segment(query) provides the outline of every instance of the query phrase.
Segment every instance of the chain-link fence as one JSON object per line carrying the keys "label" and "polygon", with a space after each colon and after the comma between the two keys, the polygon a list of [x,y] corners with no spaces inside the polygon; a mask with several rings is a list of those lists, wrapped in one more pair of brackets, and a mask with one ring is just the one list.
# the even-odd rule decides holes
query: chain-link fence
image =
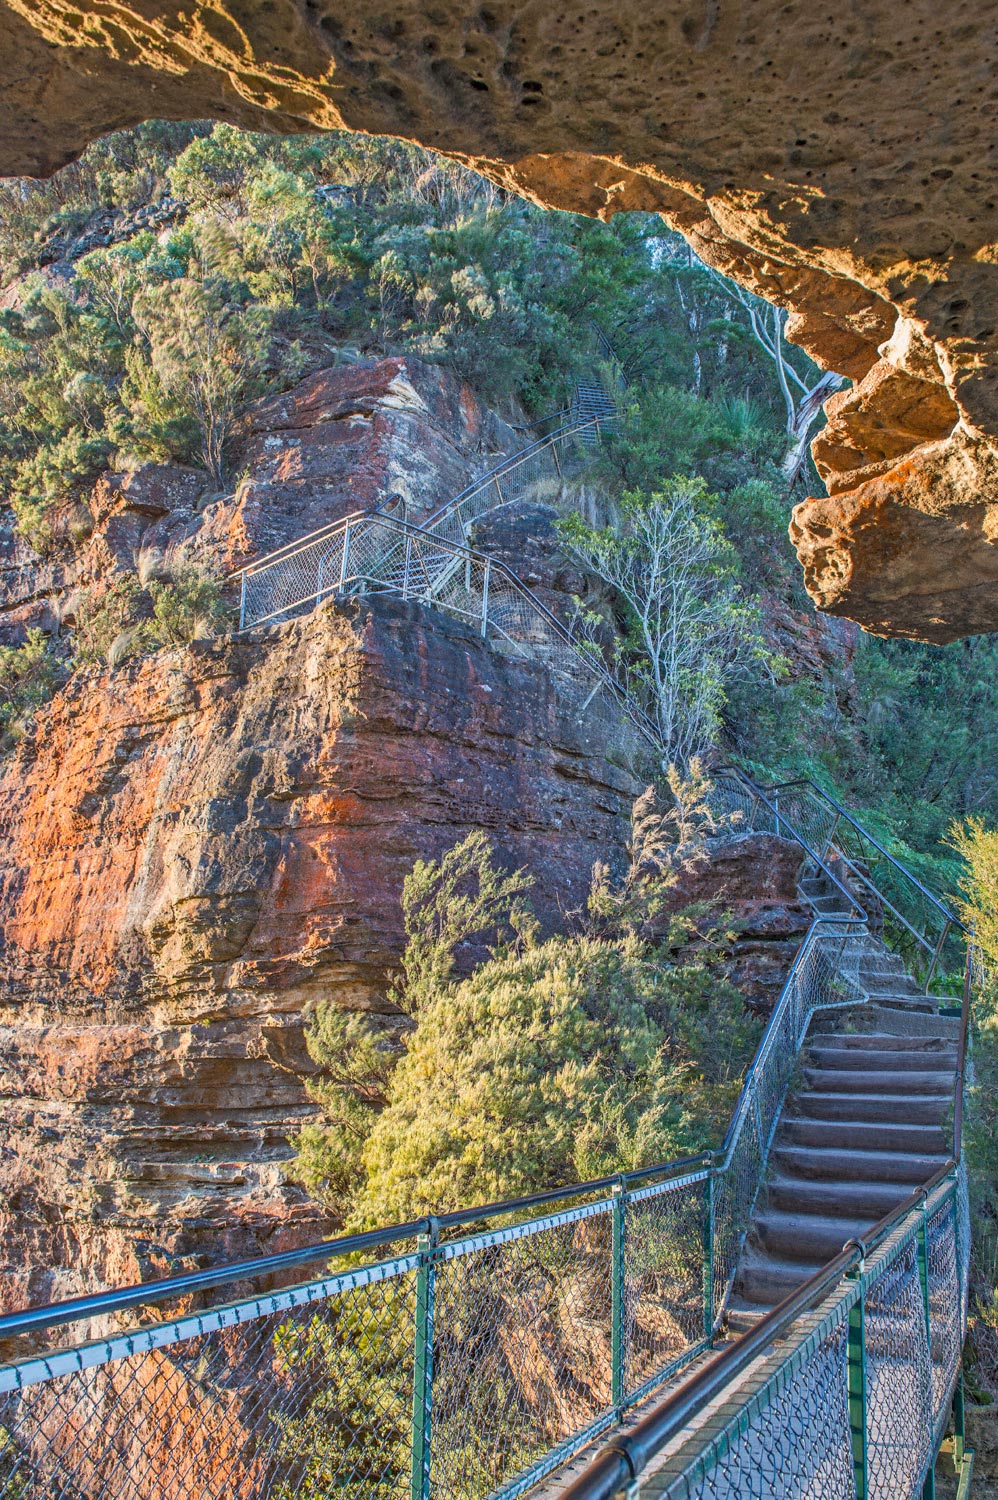
{"label": "chain-link fence", "polygon": [[[355,513],[280,549],[240,570],[240,630],[267,623],[278,623],[311,612],[328,596],[345,591],[402,592],[408,580],[413,596],[439,605],[440,582],[437,571],[445,558],[450,565],[455,554],[447,548],[465,547],[474,524],[485,516],[522,500],[542,479],[561,479],[588,449],[587,438],[597,445],[613,426],[613,412],[576,417],[470,485],[411,532],[407,546],[403,533],[385,523],[405,518],[386,509]],[[420,585],[420,566],[424,552],[426,571]]]}
{"label": "chain-link fence", "polygon": [[651,1500],[773,1500],[812,1496],[830,1500],[917,1500],[934,1461],[957,1386],[965,1310],[960,1239],[962,1180],[955,1171],[897,1225],[857,1269],[844,1277],[815,1313],[802,1320],[729,1402],[673,1453],[639,1492]]}
{"label": "chain-link fence", "polygon": [[963,929],[948,907],[828,794],[808,780],[800,780],[753,790],[757,794],[748,798],[746,814],[750,827],[801,838],[837,876],[864,906],[873,930],[903,959],[907,967],[928,989],[935,980],[942,986],[962,969],[964,958]]}
{"label": "chain-link fence", "polygon": [[[165,1321],[135,1325],[86,1344],[51,1350],[0,1368],[0,1494],[7,1500],[82,1500],[102,1495],[119,1500],[289,1500],[298,1496],[390,1500],[416,1496],[468,1500],[519,1493],[707,1343],[703,1270],[710,1227],[704,1215],[709,1171],[705,1166],[674,1178],[643,1172],[557,1212],[447,1242],[430,1222],[414,1253]],[[494,1218],[515,1217],[515,1205],[495,1211]],[[87,1315],[101,1317],[100,1299],[93,1299]]]}

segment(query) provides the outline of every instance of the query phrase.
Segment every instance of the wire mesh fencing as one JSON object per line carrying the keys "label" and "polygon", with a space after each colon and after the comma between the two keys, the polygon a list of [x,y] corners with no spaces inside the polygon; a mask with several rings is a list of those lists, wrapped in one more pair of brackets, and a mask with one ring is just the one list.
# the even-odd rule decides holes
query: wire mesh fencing
{"label": "wire mesh fencing", "polygon": [[[950,910],[844,809],[812,782],[801,780],[743,792],[741,799],[749,827],[802,840],[865,908],[873,934],[881,938],[928,989],[935,979],[945,984],[947,976],[960,971],[964,960],[964,931]],[[730,798],[739,796],[732,785],[738,778],[726,777],[723,793]]]}
{"label": "wire mesh fencing", "polygon": [[855,952],[865,942],[865,927],[857,922],[818,919],[811,927],[793,965],[750,1070],[720,1154],[713,1219],[713,1295],[716,1316],[720,1316],[735,1275],[737,1263],[762,1181],[773,1136],[807,1031],[815,1014],[854,1005],[864,997],[850,975]]}
{"label": "wire mesh fencing", "polygon": [[552,1214],[440,1243],[430,1231],[413,1253],[162,1322],[140,1323],[88,1343],[51,1350],[0,1368],[0,1495],[5,1500],[182,1500],[290,1500],[294,1497],[475,1500],[518,1494],[706,1344],[704,1273],[709,1226],[705,1219],[707,1167],[682,1176],[628,1185]]}
{"label": "wire mesh fencing", "polygon": [[640,1493],[661,1500],[771,1500],[779,1497],[821,1496],[821,1500],[916,1500],[933,1463],[958,1382],[960,1347],[964,1331],[959,1244],[959,1183],[953,1175],[908,1214],[858,1270],[848,1274],[814,1314],[807,1316],[755,1374],[684,1442]]}
{"label": "wire mesh fencing", "polygon": [[[439,604],[437,571],[443,565],[453,569],[454,547],[465,547],[474,524],[487,515],[523,500],[540,481],[563,478],[578,457],[586,452],[588,437],[597,444],[612,427],[612,416],[582,415],[526,448],[502,466],[479,479],[430,516],[421,527],[412,529],[423,539],[414,547],[399,528],[386,524],[403,518],[381,510],[355,513],[276,551],[240,570],[240,629],[288,620],[310,612],[330,596],[343,591],[401,592],[408,576],[413,581],[414,595]],[[418,582],[421,560],[427,566],[421,589]]]}

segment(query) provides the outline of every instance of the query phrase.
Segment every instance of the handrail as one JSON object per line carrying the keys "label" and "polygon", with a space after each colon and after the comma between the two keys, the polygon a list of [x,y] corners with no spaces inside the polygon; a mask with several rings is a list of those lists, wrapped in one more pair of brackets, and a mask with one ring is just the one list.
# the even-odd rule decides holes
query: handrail
{"label": "handrail", "polygon": [[562,1493],[561,1500],[615,1500],[622,1488],[633,1484],[650,1461],[741,1373],[787,1331],[791,1324],[837,1285],[845,1274],[858,1266],[945,1180],[959,1170],[959,1159],[954,1156],[905,1200],[881,1218],[861,1241],[850,1240],[829,1261],[731,1343],[656,1406],[628,1432],[615,1437]]}
{"label": "handrail", "polygon": [[811,778],[802,777],[766,786],[769,792],[785,790],[798,786],[808,786],[813,792],[835,810],[838,816],[845,820],[895,868],[900,874],[934,905],[949,923],[966,933],[968,928],[945,904],[940,898],[881,844],[879,840],[872,834],[830,794]]}
{"label": "handrail", "polygon": [[[772,1011],[754,1057],[746,1072],[736,1105],[717,1156],[720,1160],[718,1164],[721,1171],[728,1164],[736,1135],[743,1118],[749,1111],[752,1085],[771,1044],[771,1038],[781,1020],[779,1003]],[[861,935],[866,929],[866,918],[843,915],[819,916],[812,921],[790,968],[783,988],[787,991],[808,958],[811,941],[824,935],[820,930],[830,924],[844,936]]]}
{"label": "handrail", "polygon": [[[587,417],[565,424],[546,436],[538,439],[476,479],[447,501],[421,523],[422,529],[428,531],[444,522],[465,502],[559,441],[610,421],[605,417]],[[376,505],[351,512],[237,568],[225,577],[225,583],[234,583],[245,577],[250,577],[294,555],[308,546],[337,534],[347,526],[383,514],[382,506]]]}
{"label": "handrail", "polygon": [[[858,918],[866,923],[869,919],[868,914],[856,895],[835,874],[822,857],[780,811],[778,805],[768,799],[763,789],[738,767],[720,767],[717,774],[722,775],[726,772],[732,772],[773,815],[778,825],[782,822],[790,832],[792,840],[802,847],[828,880],[832,882],[839,892],[849,903]],[[837,914],[829,914],[821,920],[829,920]]]}
{"label": "handrail", "polygon": [[595,1179],[505,1200],[423,1217],[406,1223],[338,1238],[260,1258],[67,1299],[0,1316],[0,1340],[130,1308],[148,1302],[187,1295],[251,1277],[275,1274],[320,1260],[330,1260],[414,1239],[430,1230],[461,1227],[570,1199],[590,1195],[620,1185],[635,1185],[656,1178],[711,1166],[712,1153],[701,1152],[642,1168],[630,1169]]}

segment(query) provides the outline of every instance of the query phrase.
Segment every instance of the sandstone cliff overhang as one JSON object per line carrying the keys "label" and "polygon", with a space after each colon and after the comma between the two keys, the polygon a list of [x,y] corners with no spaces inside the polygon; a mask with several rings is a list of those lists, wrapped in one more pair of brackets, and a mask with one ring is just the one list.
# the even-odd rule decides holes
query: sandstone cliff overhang
{"label": "sandstone cliff overhang", "polygon": [[0,172],[44,175],[72,158],[95,136],[149,117],[218,118],[283,132],[341,127],[404,136],[457,156],[540,202],[605,216],[627,208],[662,212],[708,262],[794,313],[790,333],[818,362],[853,379],[853,389],[837,396],[814,455],[831,494],[797,506],[792,531],[815,603],[878,631],[945,641],[998,626],[998,486],[994,475],[998,422],[998,201],[992,189],[997,36],[984,6],[960,0],[942,9],[926,0],[871,0],[860,9],[732,0],[624,0],[570,9],[499,1],[361,6],[348,0],[213,0],[212,4],[115,0],[0,0]]}

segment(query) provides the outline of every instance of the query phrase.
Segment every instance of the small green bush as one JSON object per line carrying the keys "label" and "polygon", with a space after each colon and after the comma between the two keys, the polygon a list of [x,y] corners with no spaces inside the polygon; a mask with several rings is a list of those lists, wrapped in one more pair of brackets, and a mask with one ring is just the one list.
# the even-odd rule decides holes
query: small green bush
{"label": "small green bush", "polygon": [[137,578],[131,574],[112,575],[104,591],[87,590],[82,597],[75,621],[74,644],[74,661],[77,666],[116,665],[131,655],[139,654],[144,649],[140,604],[141,591]]}
{"label": "small green bush", "polygon": [[0,748],[7,751],[20,739],[34,710],[50,699],[62,676],[61,668],[45,634],[37,627],[27,632],[27,639],[21,647],[0,647]]}
{"label": "small green bush", "polygon": [[208,569],[191,564],[176,566],[165,579],[150,579],[148,591],[152,601],[152,619],[148,623],[149,639],[156,647],[184,644],[198,638],[216,633],[225,623],[226,608],[222,599],[220,582]]}

